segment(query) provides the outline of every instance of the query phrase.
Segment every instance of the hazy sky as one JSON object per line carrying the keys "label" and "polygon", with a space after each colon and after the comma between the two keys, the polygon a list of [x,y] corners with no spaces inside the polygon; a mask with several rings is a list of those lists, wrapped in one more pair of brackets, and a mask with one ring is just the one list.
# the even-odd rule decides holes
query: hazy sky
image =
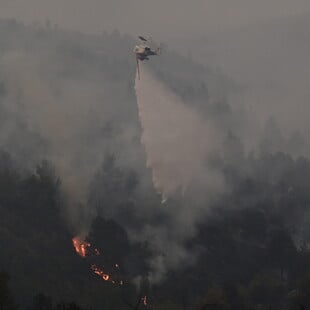
{"label": "hazy sky", "polygon": [[77,29],[88,32],[99,32],[107,30],[119,29],[121,33],[144,34],[150,34],[160,36],[165,40],[174,36],[180,37],[195,34],[209,34],[215,31],[224,31],[232,27],[237,27],[244,24],[267,20],[273,18],[277,18],[310,13],[310,0],[304,0],[195,0],[191,1],[185,0],[158,0],[154,1],[148,0],[0,0],[0,17],[14,17],[25,22],[51,20],[51,22],[69,28]]}

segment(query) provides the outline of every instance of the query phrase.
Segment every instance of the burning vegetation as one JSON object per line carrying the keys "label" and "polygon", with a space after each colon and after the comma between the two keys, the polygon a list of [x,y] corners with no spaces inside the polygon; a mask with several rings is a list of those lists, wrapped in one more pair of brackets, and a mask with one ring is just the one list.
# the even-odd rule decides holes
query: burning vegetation
{"label": "burning vegetation", "polygon": [[76,253],[82,257],[86,257],[91,246],[91,244],[87,242],[80,238],[80,237],[77,236],[72,239],[73,245],[75,249]]}
{"label": "burning vegetation", "polygon": [[[106,271],[103,267],[99,267],[97,263],[92,263],[90,267],[94,274],[98,275],[100,278],[107,282],[109,282],[113,284],[122,286],[124,284],[124,280],[122,279],[118,279],[120,278],[119,273],[120,268],[119,264],[115,263],[113,267],[111,272]],[[72,239],[73,246],[77,254],[83,258],[87,258],[86,257],[90,258],[90,259],[100,255],[100,251],[96,248],[92,247],[91,243],[86,241],[80,237],[78,236],[77,236]]]}

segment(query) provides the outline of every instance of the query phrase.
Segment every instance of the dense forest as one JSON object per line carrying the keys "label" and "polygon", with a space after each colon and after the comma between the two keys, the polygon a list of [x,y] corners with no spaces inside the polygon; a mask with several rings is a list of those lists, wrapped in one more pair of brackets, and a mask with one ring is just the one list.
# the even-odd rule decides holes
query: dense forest
{"label": "dense forest", "polygon": [[[197,190],[189,187],[185,193],[177,193],[163,205],[161,196],[153,189],[151,174],[140,138],[141,133],[134,90],[135,62],[132,53],[133,39],[116,31],[99,35],[90,35],[62,30],[50,23],[25,25],[14,20],[0,20],[0,188],[0,309],[69,309],[160,309],[308,309],[310,305],[310,251],[309,247],[310,159],[295,152],[305,141],[297,132],[285,137],[274,118],[270,118],[257,138],[257,148],[250,151],[244,140],[252,120],[242,106],[233,106],[228,98],[241,89],[236,84],[219,71],[196,64],[191,58],[178,55],[167,47],[163,56],[151,64],[155,76],[181,98],[199,112],[221,132],[221,153],[214,153],[207,164],[220,173],[225,181],[225,191],[207,202],[197,198]],[[175,218],[181,208],[193,213],[202,208],[208,209],[195,219],[193,231],[177,242],[178,234],[173,231],[187,230]],[[160,247],[153,246],[167,235],[155,235],[167,231],[171,248],[180,243],[187,262],[176,260]],[[86,255],[77,255],[71,240],[78,235],[84,239]],[[154,257],[170,262],[155,282]],[[103,267],[110,280],[105,281],[97,266]],[[148,238],[139,236],[148,229],[152,232]]]}

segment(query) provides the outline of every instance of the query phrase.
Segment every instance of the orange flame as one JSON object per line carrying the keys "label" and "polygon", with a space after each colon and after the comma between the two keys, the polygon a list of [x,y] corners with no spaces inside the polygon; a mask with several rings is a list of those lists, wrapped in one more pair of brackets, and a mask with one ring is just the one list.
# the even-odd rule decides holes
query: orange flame
{"label": "orange flame", "polygon": [[147,296],[144,296],[142,299],[143,305],[146,306],[148,305],[147,300]]}
{"label": "orange flame", "polygon": [[87,256],[87,252],[91,245],[91,244],[85,241],[79,237],[77,236],[72,239],[73,245],[75,249],[75,250],[81,257],[85,257]]}

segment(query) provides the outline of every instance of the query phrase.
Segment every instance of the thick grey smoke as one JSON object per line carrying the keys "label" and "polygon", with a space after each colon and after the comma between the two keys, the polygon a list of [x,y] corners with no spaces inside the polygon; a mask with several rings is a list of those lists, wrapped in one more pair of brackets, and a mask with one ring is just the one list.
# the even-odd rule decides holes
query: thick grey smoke
{"label": "thick grey smoke", "polygon": [[[64,189],[70,200],[70,204],[86,203],[86,196],[87,182],[98,164],[99,154],[93,153],[93,149],[88,149],[81,145],[77,141],[85,131],[92,117],[89,113],[94,106],[97,110],[101,107],[98,99],[100,95],[93,85],[71,81],[59,81],[43,78],[40,69],[40,61],[34,56],[16,52],[4,55],[2,59],[2,65],[8,89],[8,96],[6,100],[8,107],[14,110],[15,117],[25,120],[30,131],[38,133],[48,144],[48,152],[44,155],[56,165],[56,169],[62,180]],[[8,135],[9,128],[2,128],[2,135]],[[22,96],[22,104],[18,107],[18,96]],[[74,213],[78,209],[70,207],[70,212]],[[92,161],[87,160],[90,156],[94,157]],[[7,127],[13,127],[16,125],[11,123]],[[76,213],[70,217],[76,219]],[[6,144],[2,138],[1,145]],[[35,157],[39,155],[34,153]]]}
{"label": "thick grey smoke", "polygon": [[5,88],[1,104],[1,121],[0,146],[10,152],[22,166],[32,170],[43,158],[48,160],[56,167],[56,173],[60,176],[65,195],[66,205],[70,206],[64,210],[70,223],[75,231],[87,230],[91,220],[95,214],[87,205],[88,188],[90,180],[103,161],[105,152],[118,153],[122,146],[127,145],[126,152],[117,158],[127,164],[137,159],[139,155],[135,152],[132,142],[137,134],[137,127],[131,125],[132,118],[128,108],[125,110],[130,121],[125,121],[125,113],[119,108],[124,99],[113,88],[110,81],[104,79],[103,75],[96,77],[98,70],[86,71],[82,68],[79,74],[75,73],[65,74],[67,64],[62,64],[57,57],[63,57],[54,52],[49,53],[46,49],[42,51],[32,51],[28,52],[24,50],[4,52],[1,58],[1,79]]}

